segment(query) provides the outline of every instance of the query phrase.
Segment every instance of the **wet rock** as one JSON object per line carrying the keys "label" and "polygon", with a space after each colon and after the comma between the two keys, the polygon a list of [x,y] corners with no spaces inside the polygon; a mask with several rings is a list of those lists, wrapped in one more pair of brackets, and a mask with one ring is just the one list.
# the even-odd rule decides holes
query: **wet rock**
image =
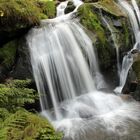
{"label": "wet rock", "polygon": [[25,42],[27,41],[24,39],[20,41],[21,43],[22,44],[18,47],[18,51],[17,54],[18,52],[17,56],[18,54],[15,65],[12,70],[10,74],[11,77],[18,79],[25,79],[30,78],[28,79],[33,79],[32,72],[32,70],[30,61],[29,50],[27,44]]}
{"label": "wet rock", "polygon": [[139,50],[135,49],[131,51],[132,54],[139,53]]}
{"label": "wet rock", "polygon": [[72,12],[75,8],[74,4],[72,3],[74,2],[69,1],[71,2],[68,2],[67,6],[64,12],[66,14]]}
{"label": "wet rock", "polygon": [[130,89],[129,87],[130,92],[134,92],[136,89],[138,85],[138,82],[136,81],[131,81],[130,84]]}

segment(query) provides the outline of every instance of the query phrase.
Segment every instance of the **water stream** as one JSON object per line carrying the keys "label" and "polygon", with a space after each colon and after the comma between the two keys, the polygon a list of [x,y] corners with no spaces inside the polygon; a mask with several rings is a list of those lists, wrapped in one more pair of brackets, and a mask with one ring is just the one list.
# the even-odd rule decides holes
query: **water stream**
{"label": "water stream", "polygon": [[127,13],[129,17],[131,24],[133,28],[132,27],[135,36],[135,40],[136,40],[134,45],[132,49],[124,56],[121,69],[120,76],[120,80],[119,85],[114,91],[117,93],[121,93],[126,82],[127,77],[129,70],[131,67],[134,61],[134,56],[133,51],[136,50],[139,52],[140,52],[139,44],[140,42],[140,31],[139,24],[139,20],[136,19],[139,19],[140,14],[139,9],[135,0],[131,0],[132,4],[132,6],[128,1],[124,0],[119,0],[119,3]]}
{"label": "water stream", "polygon": [[[99,91],[99,89],[106,88],[106,84],[102,75],[99,68],[96,54],[92,42],[77,19],[71,18],[76,10],[74,12],[64,15],[63,11],[60,12],[60,8],[64,10],[66,6],[67,2],[64,2],[59,5],[57,9],[59,13],[55,19],[42,21],[42,27],[32,29],[27,37],[27,39],[30,51],[32,68],[38,91],[40,95],[41,113],[54,125],[55,129],[64,133],[64,140],[112,140],[113,137],[118,140],[122,140],[122,138],[126,138],[133,133],[135,125],[139,123],[140,113],[139,114],[140,105],[136,102],[129,102],[125,101],[119,96],[117,96],[111,93],[106,93]],[[77,1],[74,3],[78,3],[76,9],[82,3]]]}
{"label": "water stream", "polygon": [[119,46],[116,39],[114,31],[109,22],[104,18],[102,14],[101,13],[102,17],[102,18],[105,23],[111,34],[112,39],[114,44],[114,46],[116,50],[117,64],[118,77],[119,75],[120,77],[120,64],[119,60],[120,62],[119,57]]}

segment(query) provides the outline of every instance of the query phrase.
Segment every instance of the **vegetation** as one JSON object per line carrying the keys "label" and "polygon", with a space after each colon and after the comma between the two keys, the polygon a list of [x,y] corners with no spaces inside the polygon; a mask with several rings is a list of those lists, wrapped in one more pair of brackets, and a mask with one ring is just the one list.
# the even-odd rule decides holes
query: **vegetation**
{"label": "vegetation", "polygon": [[62,135],[55,132],[53,127],[51,126],[47,120],[42,118],[39,116],[29,112],[23,109],[21,109],[16,112],[17,113],[12,114],[1,123],[0,128],[0,139],[5,140],[52,140],[61,140],[62,136]]}
{"label": "vegetation", "polygon": [[29,80],[7,80],[5,84],[0,84],[0,140],[50,140],[48,139],[56,140],[60,140],[62,139],[62,135],[58,133],[56,133],[54,129],[46,119],[45,119],[22,108],[27,103],[29,105],[35,102],[35,101],[38,97],[38,96],[35,90],[30,88],[31,80],[27,79]]}
{"label": "vegetation", "polygon": [[12,80],[8,81],[8,82],[4,84],[0,84],[0,107],[3,108],[7,109],[8,111],[13,112],[16,110],[18,109],[16,108],[22,107],[26,104],[24,103],[28,103],[30,104],[35,102],[35,99],[37,99],[37,95],[35,91],[35,90],[28,88],[27,87],[30,83],[32,81],[28,80],[15,80],[11,81]]}

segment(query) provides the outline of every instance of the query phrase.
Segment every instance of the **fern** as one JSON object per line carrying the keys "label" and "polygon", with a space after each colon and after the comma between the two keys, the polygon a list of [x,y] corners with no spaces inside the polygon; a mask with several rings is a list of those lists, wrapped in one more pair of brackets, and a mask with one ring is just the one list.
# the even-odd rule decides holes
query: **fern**
{"label": "fern", "polygon": [[[3,126],[0,130],[0,139],[5,140],[39,140],[43,140],[42,138],[49,138],[53,140],[61,140],[62,136],[61,135],[56,133],[53,128],[46,119],[44,119],[37,115],[31,113],[23,109],[21,109],[14,114],[13,114],[3,122]],[[50,139],[46,139],[48,140]]]}
{"label": "fern", "polygon": [[37,95],[34,89],[30,89],[31,80],[9,80],[4,84],[0,84],[0,140],[50,140],[60,140],[62,139],[62,135],[55,132],[54,128],[53,128],[47,120],[41,117],[36,114],[31,113],[21,108],[27,103],[34,103],[38,96]]}
{"label": "fern", "polygon": [[12,111],[16,110],[17,107],[22,107],[26,104],[24,103],[28,103],[30,104],[35,102],[35,101],[38,97],[36,91],[33,89],[26,88],[28,87],[28,85],[32,82],[29,80],[13,80],[11,81],[7,81],[9,82],[5,84],[1,84],[0,87],[0,108],[5,108],[10,111]]}

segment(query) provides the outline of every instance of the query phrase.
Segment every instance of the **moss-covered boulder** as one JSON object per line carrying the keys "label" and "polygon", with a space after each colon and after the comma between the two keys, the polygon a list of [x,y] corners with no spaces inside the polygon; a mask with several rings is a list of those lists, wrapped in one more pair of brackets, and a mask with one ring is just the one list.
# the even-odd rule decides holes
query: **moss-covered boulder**
{"label": "moss-covered boulder", "polygon": [[18,37],[24,34],[32,27],[40,24],[40,20],[42,19],[49,18],[53,18],[55,15],[55,5],[54,1],[38,0],[1,0],[0,3],[0,45],[8,38]]}
{"label": "moss-covered boulder", "polygon": [[28,26],[38,25],[39,23],[39,15],[40,13],[39,8],[38,8],[34,5],[33,1],[21,0],[1,0],[0,3],[0,9],[1,13],[0,22],[0,31],[12,31],[17,30],[22,28],[26,28]]}

